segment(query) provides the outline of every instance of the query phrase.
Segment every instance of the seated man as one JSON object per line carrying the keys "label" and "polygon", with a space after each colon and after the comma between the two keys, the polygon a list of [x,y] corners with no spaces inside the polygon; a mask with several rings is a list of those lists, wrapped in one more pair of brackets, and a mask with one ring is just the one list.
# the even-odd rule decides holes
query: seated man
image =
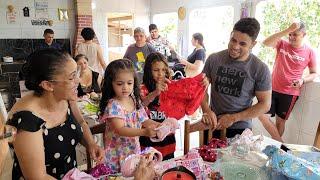
{"label": "seated man", "polygon": [[45,29],[43,36],[44,38],[44,42],[40,44],[40,48],[38,49],[53,48],[58,50],[62,50],[62,49],[61,45],[55,42],[53,42],[54,36],[54,31],[51,29]]}
{"label": "seated man", "polygon": [[[252,128],[252,119],[267,112],[269,110],[271,103],[271,78],[269,70],[266,64],[262,62],[259,58],[252,54],[251,51],[255,44],[260,28],[259,22],[253,18],[242,18],[234,26],[230,36],[228,47],[228,49],[215,53],[211,54],[206,61],[203,72],[205,73],[211,85],[211,98],[210,109],[206,101],[207,97],[202,103],[202,108],[204,115],[202,120],[206,123],[216,125],[218,130],[227,128],[227,132],[226,136],[229,138],[241,133],[247,128]],[[254,96],[257,97],[258,103],[252,106]],[[220,133],[219,131],[214,131],[214,137],[219,137]]]}

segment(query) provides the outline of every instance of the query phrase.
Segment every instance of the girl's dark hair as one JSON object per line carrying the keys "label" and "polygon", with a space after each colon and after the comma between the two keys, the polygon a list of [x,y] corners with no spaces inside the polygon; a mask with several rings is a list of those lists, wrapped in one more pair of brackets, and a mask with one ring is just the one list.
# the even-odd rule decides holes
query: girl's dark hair
{"label": "girl's dark hair", "polygon": [[200,33],[195,33],[191,36],[196,40],[197,40],[200,45],[205,49],[205,47],[203,41],[203,35]]}
{"label": "girl's dark hair", "polygon": [[41,96],[43,94],[44,90],[41,86],[39,86],[42,81],[47,81],[52,80],[53,76],[57,74],[62,70],[64,66],[67,61],[72,59],[72,58],[69,54],[65,53],[63,53],[55,49],[49,49],[44,49],[36,51],[29,55],[26,62],[23,66],[21,71],[25,78],[25,85],[27,89],[32,90],[33,90],[35,95],[37,96]]}
{"label": "girl's dark hair", "polygon": [[83,54],[78,54],[74,59],[77,63],[79,60],[83,58],[87,60],[88,62],[88,58]]}
{"label": "girl's dark hair", "polygon": [[91,40],[95,37],[95,33],[93,29],[89,27],[85,27],[87,28],[83,28],[81,32],[81,36],[86,40]]}
{"label": "girl's dark hair", "polygon": [[[156,88],[156,82],[153,77],[152,72],[152,64],[154,64],[156,62],[163,62],[167,68],[165,77],[168,78],[170,77],[169,67],[166,59],[165,56],[158,52],[155,52],[148,55],[145,62],[143,78],[143,84],[145,85],[149,92],[151,92],[155,90]],[[158,104],[159,99],[157,96],[149,105],[150,107]]]}
{"label": "girl's dark hair", "polygon": [[142,106],[140,98],[140,87],[136,73],[134,69],[134,65],[133,65],[132,61],[131,61],[127,59],[119,59],[112,61],[107,67],[104,76],[104,81],[102,87],[102,95],[99,107],[100,113],[102,116],[106,108],[107,104],[109,100],[115,97],[115,93],[112,84],[120,70],[127,70],[133,73],[134,79],[133,98],[135,102],[136,109],[138,109],[142,108]]}

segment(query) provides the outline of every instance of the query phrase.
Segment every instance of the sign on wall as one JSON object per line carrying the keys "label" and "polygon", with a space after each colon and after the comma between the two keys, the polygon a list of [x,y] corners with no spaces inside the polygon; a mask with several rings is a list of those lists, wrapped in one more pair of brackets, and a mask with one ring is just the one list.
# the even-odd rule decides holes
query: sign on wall
{"label": "sign on wall", "polygon": [[24,17],[29,17],[30,16],[29,9],[28,7],[24,7],[23,9],[23,13]]}
{"label": "sign on wall", "polygon": [[48,0],[34,0],[35,6],[35,16],[38,18],[48,18],[49,14],[48,16]]}

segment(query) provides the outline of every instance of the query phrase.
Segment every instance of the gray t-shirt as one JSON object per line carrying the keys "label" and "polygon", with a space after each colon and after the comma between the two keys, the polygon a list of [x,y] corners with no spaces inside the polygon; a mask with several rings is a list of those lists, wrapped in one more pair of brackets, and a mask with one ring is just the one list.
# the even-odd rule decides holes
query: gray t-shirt
{"label": "gray t-shirt", "polygon": [[135,69],[138,75],[138,78],[140,82],[142,82],[143,72],[145,61],[148,55],[152,53],[152,52],[156,52],[156,51],[152,45],[148,43],[146,43],[146,45],[142,47],[138,47],[134,44],[129,45],[124,56],[124,58],[126,58],[132,61],[134,64]]}
{"label": "gray t-shirt", "polygon": [[[216,114],[217,116],[228,113],[230,114],[240,112],[252,106],[253,99],[255,95],[255,91],[264,91],[271,90],[271,76],[267,65],[264,63],[254,55],[251,53],[246,61],[237,61],[229,57],[228,50],[224,50],[217,53],[211,54],[206,61],[203,71],[210,80],[211,86],[211,100],[210,104],[211,108]],[[229,129],[239,129],[252,128],[252,119],[243,119],[244,120],[234,123]]]}

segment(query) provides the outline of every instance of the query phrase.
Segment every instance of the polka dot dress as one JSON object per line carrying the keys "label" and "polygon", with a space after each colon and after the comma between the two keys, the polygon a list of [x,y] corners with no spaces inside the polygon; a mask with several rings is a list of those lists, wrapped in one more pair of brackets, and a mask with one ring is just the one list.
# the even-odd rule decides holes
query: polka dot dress
{"label": "polka dot dress", "polygon": [[[14,126],[19,130],[20,129],[31,132],[35,132],[41,129],[43,130],[43,136],[45,156],[45,163],[47,174],[48,174],[58,179],[62,179],[62,178],[68,171],[77,166],[76,157],[76,153],[75,148],[77,144],[78,144],[82,137],[82,129],[68,109],[68,115],[66,121],[59,125],[55,127],[48,129],[42,119],[36,116],[29,111],[22,111],[15,113],[11,119],[9,119],[7,124]],[[14,163],[12,173],[12,179],[16,180],[23,179],[23,177],[16,154],[14,154]],[[25,148],[31,148],[30,146]]]}

